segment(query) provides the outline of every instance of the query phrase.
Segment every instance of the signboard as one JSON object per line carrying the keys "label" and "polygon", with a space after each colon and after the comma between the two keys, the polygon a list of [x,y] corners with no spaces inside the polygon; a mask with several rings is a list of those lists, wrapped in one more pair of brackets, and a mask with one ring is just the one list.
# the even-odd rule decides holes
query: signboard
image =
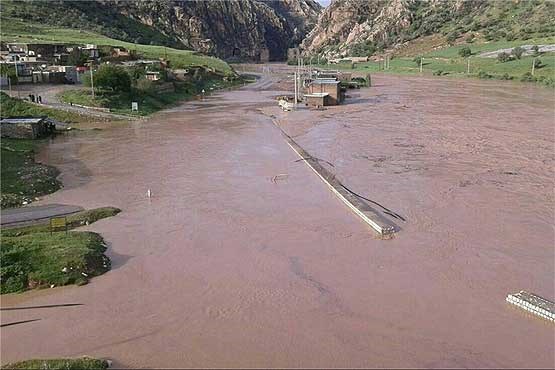
{"label": "signboard", "polygon": [[50,218],[50,232],[56,231],[65,230],[67,234],[68,229],[67,224],[67,217],[53,217],[55,218]]}
{"label": "signboard", "polygon": [[132,102],[132,105],[131,110],[133,111],[137,111],[138,113],[138,102]]}

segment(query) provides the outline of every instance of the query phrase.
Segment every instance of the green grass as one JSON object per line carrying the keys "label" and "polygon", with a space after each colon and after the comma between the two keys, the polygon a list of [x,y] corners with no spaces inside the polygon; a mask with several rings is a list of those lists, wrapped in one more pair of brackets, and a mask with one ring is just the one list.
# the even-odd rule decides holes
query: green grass
{"label": "green grass", "polygon": [[0,290],[1,294],[19,292],[29,289],[72,284],[83,284],[87,282],[89,277],[100,275],[110,269],[110,261],[104,254],[106,248],[102,237],[98,234],[90,232],[67,232],[61,231],[52,233],[46,232],[32,233],[20,236],[2,236],[0,252],[2,263],[0,270]]}
{"label": "green grass", "polygon": [[34,160],[34,153],[36,146],[40,141],[36,140],[14,139],[1,139],[1,169],[0,173],[1,181],[0,187],[1,193],[1,208],[14,207],[20,206],[25,202],[29,203],[36,197],[54,192],[61,187],[61,183],[55,179],[59,173],[57,169],[51,166],[36,163]]}
{"label": "green grass", "polygon": [[71,123],[76,122],[86,122],[94,120],[98,120],[98,118],[66,111],[39,106],[30,103],[23,100],[11,97],[0,91],[0,117],[29,116],[48,116],[48,117],[61,122]]}
{"label": "green grass", "polygon": [[[114,216],[121,212],[120,209],[113,207],[102,207],[94,209],[87,210],[70,215],[67,216],[67,220],[68,230],[85,225],[91,224],[101,219]],[[4,228],[2,231],[2,236],[20,236],[35,233],[43,233],[50,232],[49,219],[46,219],[35,225],[10,228]]]}
{"label": "green grass", "polygon": [[38,359],[23,361],[2,366],[2,369],[6,369],[21,370],[25,369],[34,370],[103,370],[108,368],[109,363],[105,360],[96,359],[87,357],[72,359],[52,359],[38,360]]}
{"label": "green grass", "polygon": [[[106,247],[101,236],[91,232],[72,232],[58,231],[51,233],[47,219],[46,224],[42,223],[35,225],[2,229],[2,237],[0,241],[0,258],[2,262],[0,269],[0,294],[19,292],[34,288],[48,287],[52,285],[59,286],[70,284],[82,284],[87,283],[89,278],[102,274],[110,269],[110,260],[104,254]],[[120,212],[119,208],[109,207],[103,207],[77,213],[67,217],[68,230],[92,223],[104,218],[114,216]]]}
{"label": "green grass", "polygon": [[90,89],[84,88],[85,89],[67,91],[59,95],[60,99],[64,102],[84,105],[89,106],[109,108],[111,112],[122,114],[137,115],[137,113],[131,111],[131,103],[135,101],[139,103],[139,110],[138,115],[142,116],[146,116],[163,109],[177,104],[182,101],[190,99],[200,94],[204,88],[206,95],[214,91],[235,86],[244,83],[243,79],[239,78],[228,81],[224,81],[220,79],[213,78],[211,79],[205,79],[191,83],[182,83],[176,84],[176,91],[159,93],[155,91],[144,91],[133,87],[132,92],[124,93],[97,92],[93,100]]}
{"label": "green grass", "polygon": [[107,103],[106,99],[103,99],[101,96],[95,95],[95,98],[93,99],[90,89],[75,90],[73,89],[65,91],[58,95],[61,101],[69,104],[70,103],[82,105],[92,107],[104,107]]}
{"label": "green grass", "polygon": [[501,49],[513,48],[518,46],[527,45],[536,45],[555,44],[555,36],[551,36],[549,37],[535,37],[524,41],[520,40],[507,41],[507,40],[478,43],[471,43],[464,45],[452,46],[432,51],[424,54],[424,57],[454,58],[459,58],[458,52],[462,47],[467,46],[472,50],[473,56],[483,52],[495,51]]}
{"label": "green grass", "polygon": [[[441,57],[432,57],[424,55],[423,64],[423,74],[431,76],[434,72],[443,71],[443,74],[454,77],[477,77],[481,71],[489,75],[493,78],[502,79],[506,78],[520,80],[527,72],[531,72],[532,63],[534,58],[531,56],[524,56],[519,60],[514,60],[504,63],[498,62],[496,58],[487,58],[471,57],[470,60],[471,65],[470,74],[466,74],[467,68],[467,60],[463,58],[458,57],[449,58],[445,56]],[[381,72],[401,74],[419,74],[419,67],[413,60],[413,58],[401,57],[390,60],[390,69],[384,71],[380,64],[372,61],[364,63],[358,63],[355,69],[351,69],[351,64],[337,64],[320,66],[329,69],[337,69],[349,71],[369,73]],[[546,53],[540,57],[544,67],[535,70],[535,76],[538,80],[539,84],[550,86],[555,86],[555,53]],[[454,51],[451,50],[442,55],[448,55]],[[459,48],[456,48],[457,53]]]}
{"label": "green grass", "polygon": [[95,44],[99,46],[106,46],[123,47],[130,50],[136,50],[143,58],[150,59],[167,58],[170,62],[171,68],[185,68],[191,66],[206,66],[215,70],[225,75],[233,75],[234,73],[231,67],[225,62],[217,58],[206,56],[190,50],[180,50],[162,46],[135,44],[110,38],[94,32],[69,28],[59,28],[36,23],[31,23],[8,17],[2,17],[2,23],[1,36],[3,42],[38,42],[78,44]]}

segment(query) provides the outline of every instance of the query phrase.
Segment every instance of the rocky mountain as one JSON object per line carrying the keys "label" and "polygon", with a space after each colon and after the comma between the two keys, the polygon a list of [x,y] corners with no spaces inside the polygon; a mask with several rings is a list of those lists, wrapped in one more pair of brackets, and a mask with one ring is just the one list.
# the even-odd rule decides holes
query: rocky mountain
{"label": "rocky mountain", "polygon": [[537,36],[549,36],[555,34],[555,2],[543,0],[404,0],[334,0],[321,14],[316,25],[301,45],[304,54],[310,55],[318,53],[330,57],[353,55],[359,56],[372,54],[376,51],[399,46],[421,37],[436,34],[442,36],[446,43],[454,43],[464,37],[481,37],[487,40],[503,40],[525,39]]}
{"label": "rocky mountain", "polygon": [[313,0],[288,0],[262,1],[252,0],[230,1],[170,1],[166,0],[137,2],[132,2],[117,0],[102,0],[104,4],[113,6],[118,12],[149,26],[167,35],[171,35],[179,40],[186,47],[226,59],[271,60],[284,60],[288,48],[300,43],[310,28],[314,25],[321,7]]}
{"label": "rocky mountain", "polygon": [[226,59],[259,60],[285,60],[287,48],[298,45],[315,24],[322,8],[315,0],[232,0],[228,1],[180,0],[149,0],[139,1],[117,0],[52,0],[48,1],[36,0],[2,0],[3,13],[8,16],[51,25],[91,30],[122,40],[140,43],[146,43],[191,49]]}

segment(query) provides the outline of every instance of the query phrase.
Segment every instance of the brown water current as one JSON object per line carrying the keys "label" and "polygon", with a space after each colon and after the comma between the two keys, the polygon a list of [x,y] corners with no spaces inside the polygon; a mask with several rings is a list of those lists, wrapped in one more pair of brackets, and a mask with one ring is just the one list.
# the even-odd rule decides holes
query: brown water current
{"label": "brown water current", "polygon": [[[64,203],[86,207],[117,206],[124,212],[86,227],[105,236],[114,269],[81,287],[74,286],[2,296],[2,307],[78,303],[82,306],[2,312],[2,323],[41,318],[35,321],[1,329],[1,362],[5,363],[21,359],[88,355],[112,359],[120,367],[555,367],[555,327],[506,304],[505,295],[524,289],[553,300],[555,296],[554,165],[555,101],[552,91],[518,84],[412,77],[374,76],[373,88],[349,91],[347,104],[320,111],[281,112],[274,99],[282,74],[263,77],[257,84],[180,106],[146,120],[97,131],[85,131],[54,138],[38,158],[61,169],[64,189],[43,199],[41,203]],[[379,240],[367,225],[351,212],[291,150],[272,121],[278,124],[309,153],[333,164],[331,168],[345,185],[406,217],[406,222],[396,221],[400,229],[392,240]]]}

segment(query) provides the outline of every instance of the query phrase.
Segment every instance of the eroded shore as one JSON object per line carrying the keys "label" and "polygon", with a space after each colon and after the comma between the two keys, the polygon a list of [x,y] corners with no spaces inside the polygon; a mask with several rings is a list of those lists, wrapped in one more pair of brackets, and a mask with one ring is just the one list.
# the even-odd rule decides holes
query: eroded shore
{"label": "eroded shore", "polygon": [[[119,215],[87,227],[105,236],[113,268],[84,287],[65,287],[2,297],[2,306],[82,303],[74,307],[2,312],[2,322],[41,318],[34,322],[2,329],[1,363],[30,358],[86,355],[113,359],[116,366],[133,367],[552,367],[555,353],[552,326],[506,305],[505,294],[523,289],[554,298],[553,210],[554,148],[553,94],[548,90],[519,85],[412,77],[374,76],[372,89],[351,91],[348,104],[317,112],[281,113],[273,99],[285,86],[286,72],[277,68],[254,85],[177,107],[148,119],[94,132],[78,132],[53,140],[39,158],[60,169],[65,188],[42,201],[80,205],[86,208],[113,205],[124,211]],[[271,121],[275,121],[311,154],[332,163],[336,175],[351,188],[390,207],[407,219],[393,240],[380,240],[295,156]],[[288,174],[282,180],[271,181],[277,174]],[[152,188],[152,199],[144,196]]]}

